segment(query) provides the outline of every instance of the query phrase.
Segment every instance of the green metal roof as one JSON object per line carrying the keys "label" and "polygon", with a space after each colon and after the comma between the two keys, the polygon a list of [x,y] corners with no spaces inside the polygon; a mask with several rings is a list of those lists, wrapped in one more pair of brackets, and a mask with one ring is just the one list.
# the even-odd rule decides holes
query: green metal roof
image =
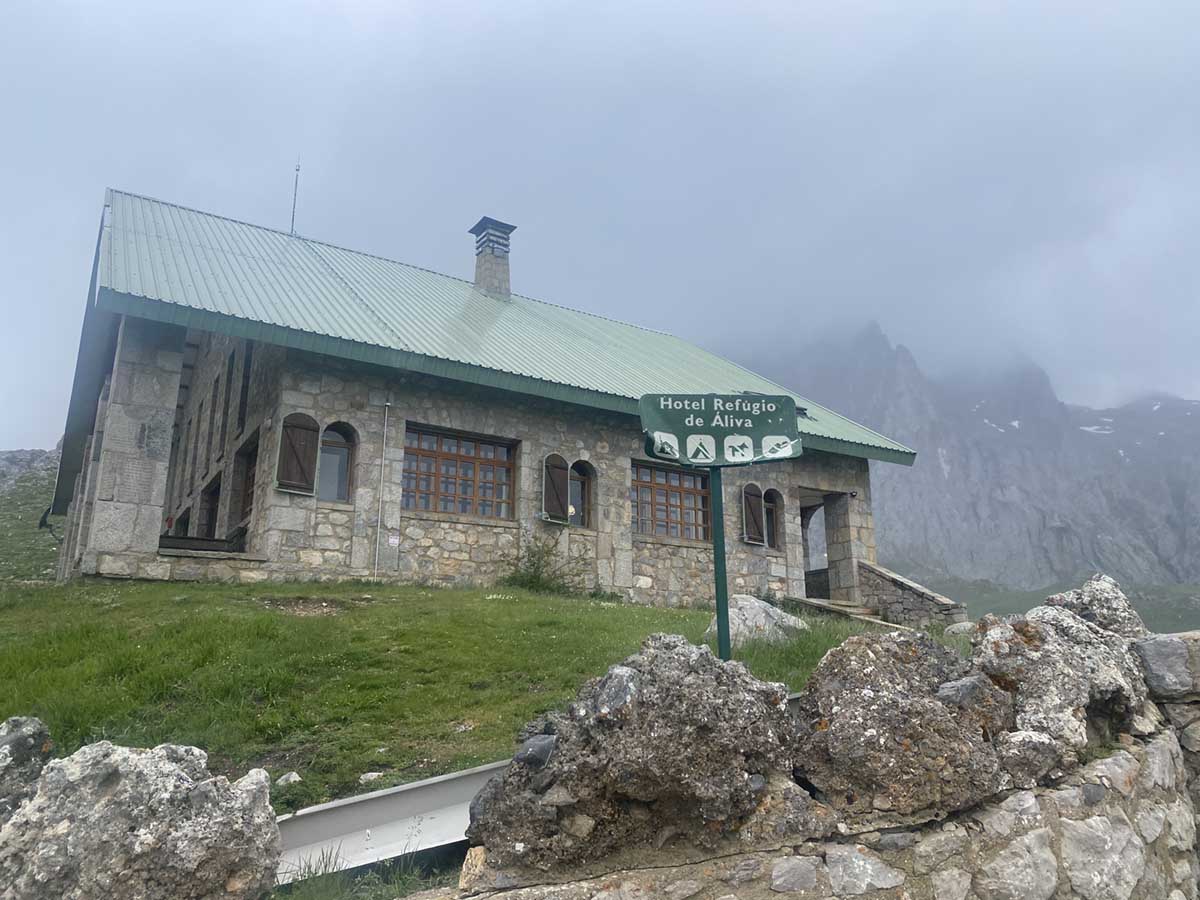
{"label": "green metal roof", "polygon": [[[470,282],[394,261],[128,193],[109,190],[101,232],[96,306],[108,311],[170,322],[637,415],[637,399],[644,393],[790,393],[786,389],[677,337],[517,295],[502,300],[476,289]],[[911,465],[914,451],[795,394],[807,414],[798,424],[806,447]]]}

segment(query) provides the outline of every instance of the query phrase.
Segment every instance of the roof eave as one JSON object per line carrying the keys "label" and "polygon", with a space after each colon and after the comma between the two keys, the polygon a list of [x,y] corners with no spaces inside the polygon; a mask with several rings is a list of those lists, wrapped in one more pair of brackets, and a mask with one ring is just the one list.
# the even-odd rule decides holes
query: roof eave
{"label": "roof eave", "polygon": [[[364,343],[180,305],[121,292],[101,286],[98,293],[97,306],[110,312],[154,320],[371,364],[400,369],[452,380],[633,416],[638,416],[638,399],[620,396],[422,354]],[[894,449],[850,442],[817,435],[803,434],[803,446],[847,456],[911,465],[916,453],[905,448]]]}

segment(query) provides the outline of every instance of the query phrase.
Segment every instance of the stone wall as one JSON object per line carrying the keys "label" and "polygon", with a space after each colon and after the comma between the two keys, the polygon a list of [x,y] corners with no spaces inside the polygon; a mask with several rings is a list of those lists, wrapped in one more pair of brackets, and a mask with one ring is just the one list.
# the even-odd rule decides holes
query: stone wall
{"label": "stone wall", "polygon": [[963,606],[877,564],[859,562],[859,588],[862,606],[878,612],[879,616],[889,622],[920,627],[951,624],[966,621],[967,613]]}
{"label": "stone wall", "polygon": [[[772,849],[717,855],[684,865],[632,867],[569,883],[486,892],[482,896],[519,900],[727,900],[768,900],[788,895],[809,900],[861,897],[896,900],[1195,900],[1197,875],[1194,809],[1185,787],[1186,775],[1175,734],[1167,730],[1146,742],[1133,742],[1090,764],[1052,788],[1020,790],[928,826],[782,843]],[[451,892],[436,892],[427,896],[450,898]]]}
{"label": "stone wall", "polygon": [[1200,747],[1200,634],[1151,636],[1114,581],[1097,575],[1080,589],[1051,597],[1022,617],[984,617],[975,629],[970,659],[914,631],[857,634],[826,654],[794,701],[792,722],[785,720],[785,687],[758,682],[738,663],[724,663],[678,636],[654,635],[635,654],[584,686],[567,709],[530,723],[512,763],[472,801],[468,853],[456,894],[522,900],[762,900],[786,893],[808,900],[1070,900],[1195,900],[1197,893],[1195,774],[1187,746]]}
{"label": "stone wall", "polygon": [[[255,348],[245,428],[235,426],[246,341],[191,331],[186,342],[194,350],[189,389],[179,393],[170,468],[157,523],[144,525],[147,546],[134,555],[100,551],[88,572],[153,578],[280,579],[343,579],[373,577],[454,585],[491,583],[508,569],[525,542],[548,537],[578,561],[584,585],[646,604],[701,607],[713,604],[711,542],[632,533],[630,526],[631,461],[646,459],[637,418],[258,344]],[[800,504],[823,496],[827,512],[832,592],[846,602],[858,595],[856,559],[874,560],[867,461],[812,450],[799,459],[725,471],[726,538],[730,591],[774,599],[804,595],[804,550]],[[515,515],[506,521],[403,509],[404,434],[408,423],[512,441],[515,445]],[[275,474],[284,418],[295,411],[313,416],[322,430],[335,422],[348,425],[356,437],[352,495],[348,503],[326,503],[307,493],[278,488]],[[543,459],[552,452],[595,469],[590,527],[567,527],[542,520]],[[200,492],[219,481],[221,489],[214,536],[221,538],[240,526],[248,530],[245,554],[195,554],[185,563],[179,554],[153,553],[158,534],[187,514],[191,536],[200,533]],[[750,478],[764,490],[776,489],[784,498],[777,549],[744,542],[741,491]],[[257,442],[253,516],[243,517],[240,507],[239,451]],[[83,502],[75,503],[80,532],[91,520]],[[80,502],[87,494],[83,483],[76,490]]]}

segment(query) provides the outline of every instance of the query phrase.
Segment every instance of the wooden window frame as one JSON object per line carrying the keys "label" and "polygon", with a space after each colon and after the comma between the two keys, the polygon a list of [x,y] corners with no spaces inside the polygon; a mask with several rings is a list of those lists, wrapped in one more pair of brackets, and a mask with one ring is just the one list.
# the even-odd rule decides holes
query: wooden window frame
{"label": "wooden window frame", "polygon": [[553,453],[546,456],[543,463],[542,508],[544,519],[552,523],[566,525],[570,518],[569,507],[571,466],[561,454]]}
{"label": "wooden window frame", "polygon": [[[405,449],[403,475],[402,510],[406,513],[441,515],[459,515],[502,521],[513,521],[516,510],[516,441],[413,424],[406,427],[404,442]],[[460,476],[460,466],[471,465],[471,478]],[[483,470],[491,467],[491,479],[482,478]],[[470,484],[470,494],[462,493],[463,482]],[[469,452],[462,452],[465,444],[471,448]],[[444,508],[448,503],[454,508]]]}
{"label": "wooden window frame", "polygon": [[758,484],[751,482],[744,485],[742,489],[742,539],[745,543],[757,546],[767,546],[766,534],[764,492]]}
{"label": "wooden window frame", "polygon": [[249,395],[251,383],[253,361],[254,341],[246,340],[243,353],[242,374],[239,392],[239,397],[237,413],[237,435],[241,435],[244,430],[247,418]]}
{"label": "wooden window frame", "polygon": [[[630,498],[631,506],[631,526],[633,533],[651,537],[683,539],[700,543],[711,543],[712,518],[709,476],[704,473],[632,460]],[[679,502],[675,503],[671,494],[678,494]],[[689,512],[694,521],[686,522]],[[672,533],[672,525],[676,526],[676,533]],[[673,511],[678,511],[678,517],[672,515]]]}
{"label": "wooden window frame", "polygon": [[783,513],[784,503],[782,493],[774,489],[764,490],[763,497],[764,539],[766,548],[773,550],[781,550],[783,546],[784,531],[783,526]]}
{"label": "wooden window frame", "polygon": [[[577,460],[570,467],[568,475],[568,522],[572,527],[585,528],[593,528],[592,518],[593,500],[593,493],[595,489],[595,468],[585,460]],[[578,507],[571,503],[571,488],[572,484],[581,484],[580,495],[580,503]],[[587,471],[582,471],[580,467],[586,467]]]}
{"label": "wooden window frame", "polygon": [[[281,426],[279,451],[276,469],[276,487],[281,490],[311,495],[315,493],[321,434],[320,425],[307,413],[293,412],[285,417]],[[301,478],[290,478],[289,468],[297,469]],[[311,450],[305,443],[311,441]],[[301,432],[308,437],[300,437]],[[301,458],[307,454],[307,459]]]}
{"label": "wooden window frame", "polygon": [[236,370],[236,352],[232,349],[228,355],[225,373],[223,408],[217,458],[218,462],[223,458],[228,440],[228,429],[231,407],[232,387]]}
{"label": "wooden window frame", "polygon": [[220,375],[213,379],[211,391],[208,425],[205,440],[205,452],[204,475],[208,475],[211,469],[213,454],[214,435],[217,422],[216,416],[220,397]]}
{"label": "wooden window frame", "polygon": [[[337,422],[325,427],[321,434],[317,466],[317,496],[323,502],[348,504],[353,502],[355,483],[354,472],[356,460],[357,441],[352,427],[343,422]],[[333,498],[320,498],[322,487],[320,476],[321,458],[327,447],[347,450],[347,466],[345,490],[345,497],[339,496]],[[349,437],[343,433],[343,429],[352,433]]]}

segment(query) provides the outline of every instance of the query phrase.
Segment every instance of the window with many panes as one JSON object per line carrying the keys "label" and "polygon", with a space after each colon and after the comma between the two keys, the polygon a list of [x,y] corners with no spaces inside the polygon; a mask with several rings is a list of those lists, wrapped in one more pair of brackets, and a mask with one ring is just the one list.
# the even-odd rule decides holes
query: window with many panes
{"label": "window with many panes", "polygon": [[510,443],[411,427],[406,430],[402,508],[418,511],[452,513],[506,519],[513,517],[514,446]]}
{"label": "window with many panes", "polygon": [[710,514],[708,476],[676,469],[665,468],[633,462],[630,497],[633,531],[639,533],[706,541],[710,539]]}

